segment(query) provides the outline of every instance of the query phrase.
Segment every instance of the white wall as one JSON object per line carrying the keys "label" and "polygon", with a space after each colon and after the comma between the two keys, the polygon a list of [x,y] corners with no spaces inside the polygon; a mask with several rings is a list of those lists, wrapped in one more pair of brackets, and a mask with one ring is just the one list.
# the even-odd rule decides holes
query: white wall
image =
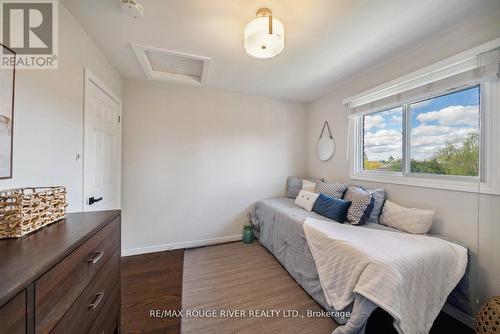
{"label": "white wall", "polygon": [[124,91],[122,196],[123,218],[122,244],[126,254],[190,245],[182,243],[215,238],[222,241],[241,236],[245,215],[256,201],[267,197],[283,195],[286,178],[290,175],[304,175],[306,170],[307,117],[304,104],[283,102],[271,99],[192,87],[140,81],[126,81]]}
{"label": "white wall", "polygon": [[14,125],[13,178],[8,180],[0,180],[0,189],[28,186],[63,185],[67,187],[69,204],[68,211],[82,211],[82,160],[76,161],[76,154],[82,152],[83,86],[83,77],[84,67],[88,67],[94,73],[117,95],[121,96],[121,78],[63,5],[59,1],[59,66],[57,70],[17,70],[16,75]]}
{"label": "white wall", "polygon": [[[342,104],[342,100],[363,91],[374,87],[423,67],[500,36],[500,13],[496,13],[473,25],[462,27],[457,27],[450,32],[437,37],[433,40],[399,54],[378,67],[360,74],[355,78],[332,90],[332,92],[308,105],[309,124],[308,145],[308,172],[310,177],[320,178],[324,177],[330,180],[348,180],[347,141],[347,122],[346,109]],[[500,214],[500,196],[486,196],[479,198],[478,194],[385,184],[363,183],[370,187],[384,187],[390,198],[403,205],[432,209],[436,210],[436,217],[431,232],[448,236],[465,243],[474,252],[474,256],[479,255],[479,268],[473,268],[472,281],[472,288],[479,290],[472,293],[482,301],[487,297],[500,294],[500,262],[497,257],[500,252],[500,225],[498,221]],[[315,145],[325,119],[330,123],[337,146],[337,151],[333,159],[325,163],[318,160],[315,155]],[[479,228],[480,250],[477,249],[478,227]],[[480,217],[478,226],[478,207]]]}

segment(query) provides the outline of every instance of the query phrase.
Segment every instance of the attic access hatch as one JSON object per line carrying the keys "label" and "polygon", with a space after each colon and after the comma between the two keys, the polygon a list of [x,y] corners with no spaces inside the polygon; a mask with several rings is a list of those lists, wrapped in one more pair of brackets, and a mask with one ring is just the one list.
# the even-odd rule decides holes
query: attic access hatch
{"label": "attic access hatch", "polygon": [[132,43],[131,45],[148,79],[195,84],[200,85],[204,83],[208,69],[210,58],[187,54],[180,53],[172,51],[139,45]]}

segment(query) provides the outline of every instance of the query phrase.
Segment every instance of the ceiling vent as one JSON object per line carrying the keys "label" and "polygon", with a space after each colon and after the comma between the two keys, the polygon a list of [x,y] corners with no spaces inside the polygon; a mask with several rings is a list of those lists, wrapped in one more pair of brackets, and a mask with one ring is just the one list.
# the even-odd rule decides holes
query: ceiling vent
{"label": "ceiling vent", "polygon": [[202,85],[205,81],[209,64],[210,58],[187,54],[139,45],[132,43],[132,47],[148,79],[195,84]]}
{"label": "ceiling vent", "polygon": [[128,15],[133,18],[138,19],[143,17],[144,13],[144,11],[142,5],[136,0],[122,0],[121,5],[122,11],[123,11]]}

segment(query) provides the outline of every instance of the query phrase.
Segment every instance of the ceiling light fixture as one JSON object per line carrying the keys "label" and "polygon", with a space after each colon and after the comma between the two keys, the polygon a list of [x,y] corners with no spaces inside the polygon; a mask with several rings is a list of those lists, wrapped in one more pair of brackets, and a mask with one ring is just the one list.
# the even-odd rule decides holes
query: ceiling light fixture
{"label": "ceiling light fixture", "polygon": [[282,23],[273,17],[270,9],[266,8],[260,8],[256,14],[257,17],[246,25],[244,33],[244,47],[247,54],[256,58],[271,58],[281,53],[284,48],[284,27]]}

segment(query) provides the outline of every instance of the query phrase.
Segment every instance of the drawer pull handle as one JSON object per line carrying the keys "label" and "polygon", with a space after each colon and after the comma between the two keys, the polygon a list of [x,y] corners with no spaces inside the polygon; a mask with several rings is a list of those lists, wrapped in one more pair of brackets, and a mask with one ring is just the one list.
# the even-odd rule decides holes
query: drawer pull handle
{"label": "drawer pull handle", "polygon": [[96,297],[93,303],[89,304],[88,307],[90,309],[95,309],[99,304],[103,298],[104,296],[104,292],[100,292],[96,294]]}
{"label": "drawer pull handle", "polygon": [[98,262],[102,257],[104,253],[103,251],[97,251],[93,256],[88,259],[88,263],[94,264]]}

